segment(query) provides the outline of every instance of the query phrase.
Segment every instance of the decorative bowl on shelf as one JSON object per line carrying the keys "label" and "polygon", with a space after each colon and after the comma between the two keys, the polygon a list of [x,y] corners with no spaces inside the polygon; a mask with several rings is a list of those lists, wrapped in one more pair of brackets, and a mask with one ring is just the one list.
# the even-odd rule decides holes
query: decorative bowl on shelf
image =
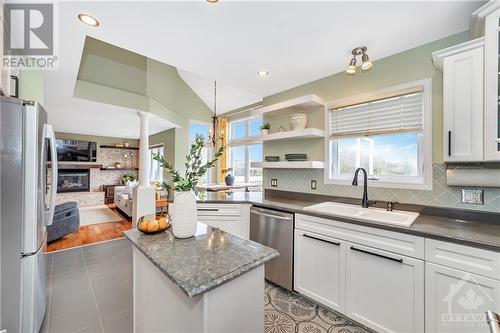
{"label": "decorative bowl on shelf", "polygon": [[142,232],[146,234],[154,234],[162,232],[166,230],[170,227],[171,223],[170,222],[170,217],[168,213],[157,218],[154,214],[150,214],[142,217],[138,219],[137,225],[137,229]]}
{"label": "decorative bowl on shelf", "polygon": [[265,156],[265,161],[268,162],[278,162],[280,160],[280,156]]}
{"label": "decorative bowl on shelf", "polygon": [[307,114],[292,114],[291,116],[290,114],[289,120],[292,130],[296,130],[305,129],[308,121]]}
{"label": "decorative bowl on shelf", "polygon": [[285,154],[285,158],[286,160],[291,162],[292,161],[306,161],[307,159],[307,154],[301,153],[294,153],[290,154]]}

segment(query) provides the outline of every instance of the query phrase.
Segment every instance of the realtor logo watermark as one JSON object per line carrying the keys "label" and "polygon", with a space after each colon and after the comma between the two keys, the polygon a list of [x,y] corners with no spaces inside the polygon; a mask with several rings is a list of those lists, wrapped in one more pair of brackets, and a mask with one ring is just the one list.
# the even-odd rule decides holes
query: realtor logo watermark
{"label": "realtor logo watermark", "polygon": [[494,302],[492,297],[483,286],[475,280],[471,274],[466,274],[457,283],[450,283],[448,292],[442,300],[446,305],[447,309],[446,313],[441,313],[441,319],[443,327],[450,327],[457,328],[461,327],[478,328],[483,328],[487,327],[487,323],[485,311],[490,309],[489,307],[493,306]]}
{"label": "realtor logo watermark", "polygon": [[2,67],[8,69],[56,69],[58,57],[57,53],[58,47],[56,12],[57,7],[56,3],[4,3],[3,6],[4,29],[3,34],[3,52]]}

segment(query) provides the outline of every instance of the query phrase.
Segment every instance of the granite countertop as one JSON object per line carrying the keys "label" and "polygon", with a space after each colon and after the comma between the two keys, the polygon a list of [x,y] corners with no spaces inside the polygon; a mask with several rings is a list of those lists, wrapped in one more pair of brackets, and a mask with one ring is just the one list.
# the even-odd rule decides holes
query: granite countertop
{"label": "granite countertop", "polygon": [[176,239],[169,229],[165,232],[152,235],[146,235],[134,228],[125,232],[125,236],[131,241],[136,248],[140,251],[189,297],[193,297],[201,294],[237,277],[279,255],[277,251],[252,241],[243,239],[216,228],[213,228],[202,223],[198,223],[197,230],[195,236],[187,239]]}
{"label": "granite countertop", "polygon": [[341,221],[409,234],[467,245],[500,252],[500,214],[491,214],[487,215],[487,221],[480,221],[469,216],[465,216],[457,219],[456,214],[449,213],[451,217],[431,215],[421,211],[419,216],[410,228],[370,222],[351,220],[330,215],[315,213],[303,210],[304,207],[318,203],[318,201],[289,199],[282,197],[264,196],[264,194],[259,192],[233,192],[232,194],[207,192],[198,194],[198,203],[246,203],[261,207],[275,209],[333,219]]}

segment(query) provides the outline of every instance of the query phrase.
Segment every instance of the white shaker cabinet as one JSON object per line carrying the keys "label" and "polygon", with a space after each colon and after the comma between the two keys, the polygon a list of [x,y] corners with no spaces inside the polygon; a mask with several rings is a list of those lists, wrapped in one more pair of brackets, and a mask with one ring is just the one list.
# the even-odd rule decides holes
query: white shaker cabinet
{"label": "white shaker cabinet", "polygon": [[419,333],[424,331],[424,261],[353,243],[346,243],[346,308],[345,315],[379,332],[412,332]]}
{"label": "white shaker cabinet", "polygon": [[299,229],[295,229],[294,258],[294,287],[295,291],[307,296],[339,312],[343,312],[345,303],[345,241],[334,238],[305,231]]}
{"label": "white shaker cabinet", "polygon": [[432,53],[437,67],[442,69],[443,73],[443,154],[444,161],[456,162],[479,161],[484,160],[483,147],[484,132],[483,125],[484,107],[483,103],[484,71],[484,38],[475,40]]}
{"label": "white shaker cabinet", "polygon": [[250,226],[249,215],[249,211],[250,205],[246,204],[235,204],[207,203],[198,203],[197,206],[198,221],[213,227],[215,227],[237,236],[247,239],[249,239]]}
{"label": "white shaker cabinet", "polygon": [[440,265],[426,262],[426,278],[425,306],[426,312],[426,333],[488,333],[489,331],[484,314],[487,310],[498,311],[500,307],[500,281]]}
{"label": "white shaker cabinet", "polygon": [[[499,91],[500,69],[499,59],[500,47],[499,43],[500,33],[500,7],[487,15],[485,19],[485,88],[485,129],[484,142],[485,160],[490,161],[500,160],[500,95]],[[492,1],[490,7],[494,5]]]}

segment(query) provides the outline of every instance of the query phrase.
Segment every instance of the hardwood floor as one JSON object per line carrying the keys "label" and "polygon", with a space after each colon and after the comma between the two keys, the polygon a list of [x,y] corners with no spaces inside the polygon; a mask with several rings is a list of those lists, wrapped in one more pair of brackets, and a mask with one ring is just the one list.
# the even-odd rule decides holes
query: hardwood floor
{"label": "hardwood floor", "polygon": [[123,237],[123,232],[132,228],[131,220],[127,218],[112,205],[107,205],[112,209],[122,216],[124,220],[117,222],[112,222],[89,225],[80,227],[78,231],[55,241],[48,243],[47,250],[49,252],[57,251],[106,241]]}

